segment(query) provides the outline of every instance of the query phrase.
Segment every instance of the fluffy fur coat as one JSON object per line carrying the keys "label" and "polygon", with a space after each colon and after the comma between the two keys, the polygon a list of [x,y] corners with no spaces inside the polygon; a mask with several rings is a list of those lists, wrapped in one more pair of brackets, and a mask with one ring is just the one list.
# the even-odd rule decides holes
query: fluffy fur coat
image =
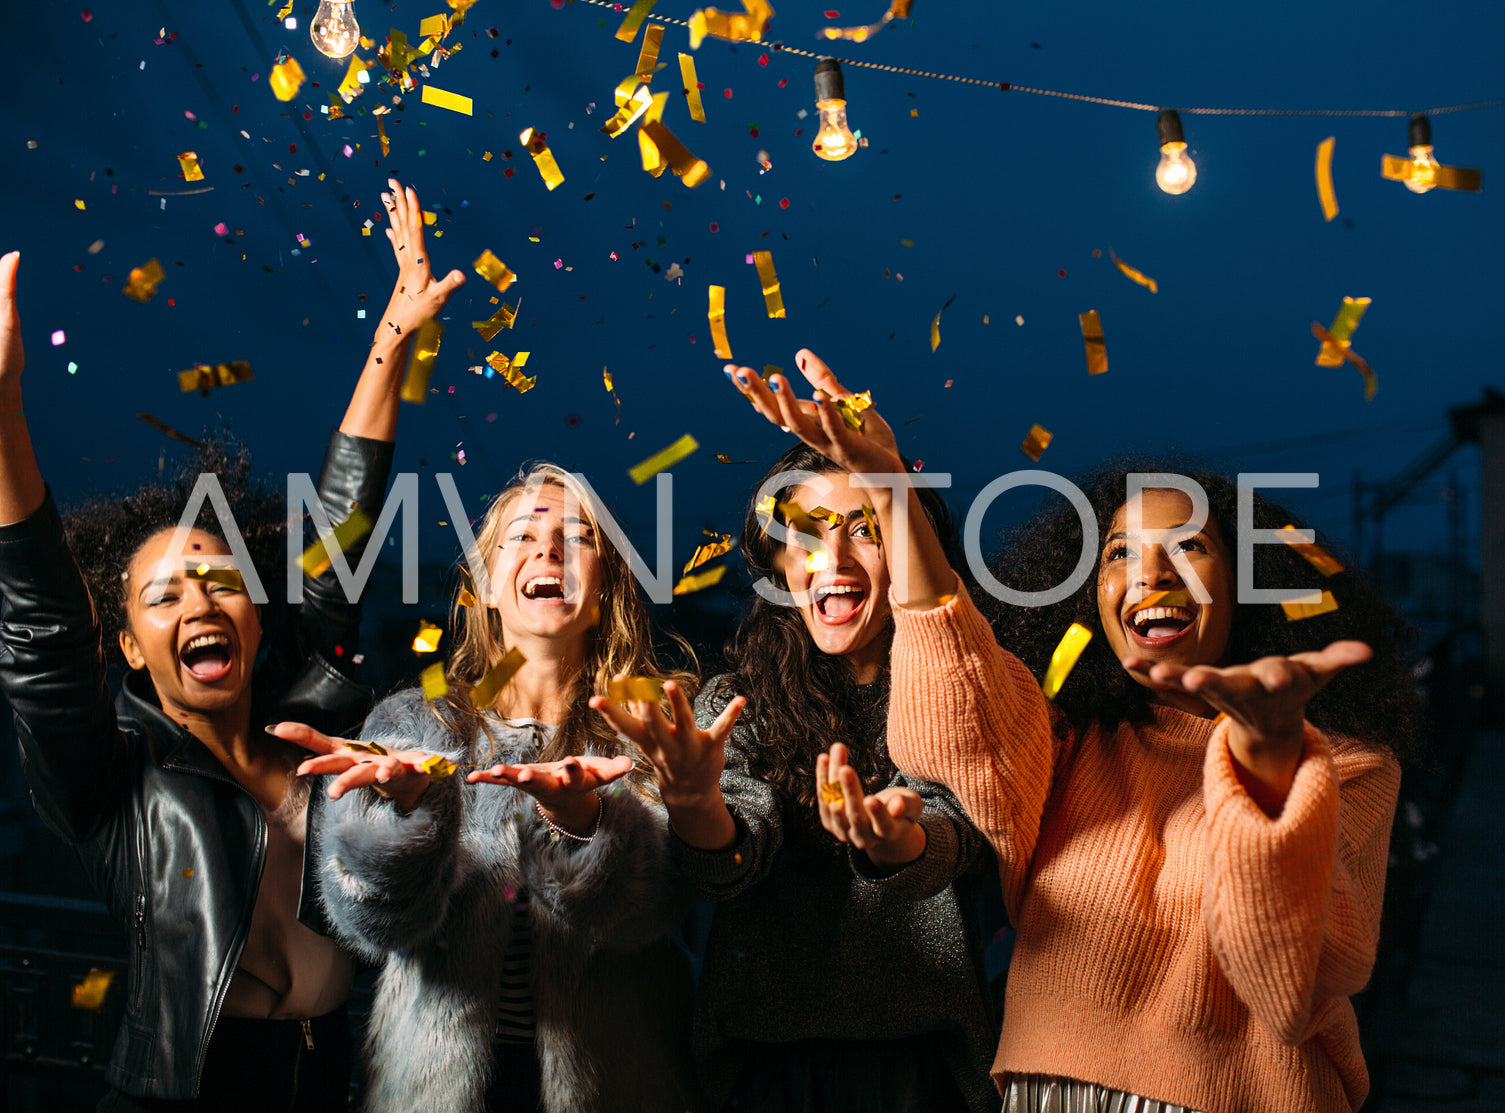
{"label": "fluffy fur coat", "polygon": [[[697,1106],[685,1051],[691,996],[687,967],[669,940],[684,908],[669,877],[663,810],[629,790],[606,789],[599,831],[589,844],[552,837],[527,795],[509,787],[466,784],[459,774],[431,784],[412,813],[405,816],[373,792],[361,789],[331,804],[321,850],[321,888],[330,923],[344,939],[382,968],[367,1032],[367,1113],[474,1113],[481,1110],[492,1063],[493,1033],[516,888],[528,889],[532,955],[531,981],[545,1113],[682,1113]],[[361,738],[386,746],[439,752],[461,761],[458,745],[416,691],[386,699],[369,717]],[[535,728],[492,725],[497,761],[524,762],[536,756]]]}

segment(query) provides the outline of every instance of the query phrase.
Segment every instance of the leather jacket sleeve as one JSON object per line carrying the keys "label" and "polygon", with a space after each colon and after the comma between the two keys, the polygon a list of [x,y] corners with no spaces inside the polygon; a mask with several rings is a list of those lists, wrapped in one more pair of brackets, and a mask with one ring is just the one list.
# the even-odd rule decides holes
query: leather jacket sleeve
{"label": "leather jacket sleeve", "polygon": [[123,804],[130,790],[128,742],[118,730],[114,706],[108,690],[99,629],[89,592],[64,540],[60,518],[49,491],[43,505],[25,520],[0,528],[0,689],[14,710],[23,766],[38,812],[49,827],[71,844],[86,841]]}

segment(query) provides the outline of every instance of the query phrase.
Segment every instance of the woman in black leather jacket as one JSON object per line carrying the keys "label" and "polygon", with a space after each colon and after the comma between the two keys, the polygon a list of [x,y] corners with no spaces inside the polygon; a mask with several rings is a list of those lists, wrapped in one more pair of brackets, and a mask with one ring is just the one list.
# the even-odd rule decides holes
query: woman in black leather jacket
{"label": "woman in black leather jacket", "polygon": [[[299,754],[261,731],[267,722],[304,717],[334,732],[358,723],[370,707],[370,693],[340,671],[352,658],[360,613],[327,565],[304,577],[304,600],[272,640],[262,666],[252,671],[262,645],[261,617],[226,539],[208,528],[174,531],[182,506],[138,496],[116,535],[117,570],[87,586],[64,540],[63,526],[37,467],[21,406],[22,349],[15,294],[18,252],[0,258],[0,689],[12,705],[32,799],[44,821],[74,847],[104,900],[127,928],[130,960],[127,1009],[108,1069],[104,1110],[329,1110],[344,1108],[350,1061],[345,1009],[352,967],[318,919],[311,869],[320,800],[292,775]],[[436,282],[425,258],[418,196],[393,184],[386,202],[400,277],[343,420],[331,441],[317,489],[326,515],[337,524],[359,509],[376,517],[390,470],[400,384],[411,330],[435,315],[465,278],[458,270]],[[114,702],[107,691],[102,635],[132,669]],[[113,628],[100,629],[90,588],[114,603],[101,608]],[[355,565],[364,544],[345,546],[346,563]]]}

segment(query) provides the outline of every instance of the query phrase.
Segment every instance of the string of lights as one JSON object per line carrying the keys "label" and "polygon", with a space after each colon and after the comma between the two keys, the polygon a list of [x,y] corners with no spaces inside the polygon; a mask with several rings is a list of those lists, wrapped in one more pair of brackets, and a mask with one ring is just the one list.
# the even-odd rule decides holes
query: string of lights
{"label": "string of lights", "polygon": [[[818,60],[829,58],[844,66],[986,87],[1008,92],[1017,92],[1147,112],[1161,112],[1163,105],[1020,85],[1008,82],[896,66],[860,59],[845,58],[792,46],[782,42],[752,39],[738,41],[777,52]],[[1250,108],[1228,107],[1177,107],[1180,113],[1190,115],[1250,116],[1362,117],[1409,117],[1419,114],[1433,116],[1505,105],[1505,97],[1468,103],[1420,108]],[[690,21],[653,13],[649,18],[655,23],[691,28]],[[612,0],[577,0],[582,3],[621,13],[623,5]]]}

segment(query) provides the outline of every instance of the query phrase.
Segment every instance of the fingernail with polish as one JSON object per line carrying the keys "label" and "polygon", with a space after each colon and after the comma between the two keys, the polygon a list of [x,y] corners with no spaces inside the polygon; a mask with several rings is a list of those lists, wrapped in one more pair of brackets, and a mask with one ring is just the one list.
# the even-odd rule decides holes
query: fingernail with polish
{"label": "fingernail with polish", "polygon": [[770,381],[768,384],[770,390],[775,393],[779,392],[781,388],[779,384],[775,381]]}
{"label": "fingernail with polish", "polygon": [[733,373],[730,368],[724,368],[724,373],[728,379],[733,379]]}
{"label": "fingernail with polish", "polygon": [[265,732],[276,737],[276,729],[281,723],[269,723],[264,726]]}

